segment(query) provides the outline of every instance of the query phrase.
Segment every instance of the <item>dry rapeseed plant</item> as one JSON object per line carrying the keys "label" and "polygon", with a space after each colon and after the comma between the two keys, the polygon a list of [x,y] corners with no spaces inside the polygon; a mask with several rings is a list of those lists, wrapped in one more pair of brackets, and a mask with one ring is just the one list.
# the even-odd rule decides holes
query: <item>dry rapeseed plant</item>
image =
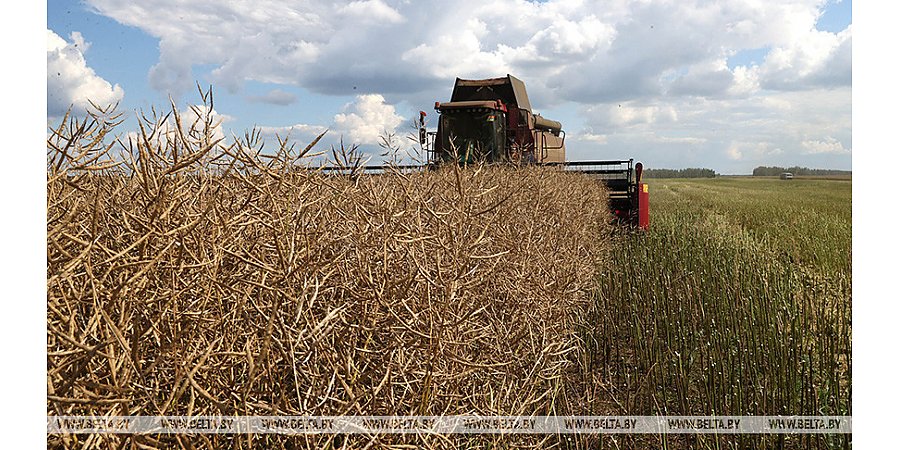
{"label": "dry rapeseed plant", "polygon": [[[47,374],[49,415],[549,415],[575,412],[584,360],[577,330],[584,317],[608,241],[606,195],[601,184],[580,175],[539,168],[483,167],[361,177],[352,166],[344,175],[327,175],[303,165],[315,142],[299,152],[282,139],[273,155],[262,154],[258,132],[228,145],[215,137],[213,120],[197,111],[198,121],[188,125],[174,107],[168,115],[141,118],[140,134],[126,141],[111,138],[120,119],[109,109],[82,119],[67,117],[48,139],[47,230]],[[275,446],[458,445],[457,437],[357,436],[53,436],[47,442],[53,447],[162,447]],[[467,445],[489,445],[496,437],[466,438]],[[551,445],[546,437],[523,437],[521,443]],[[359,164],[344,152],[344,164]]]}

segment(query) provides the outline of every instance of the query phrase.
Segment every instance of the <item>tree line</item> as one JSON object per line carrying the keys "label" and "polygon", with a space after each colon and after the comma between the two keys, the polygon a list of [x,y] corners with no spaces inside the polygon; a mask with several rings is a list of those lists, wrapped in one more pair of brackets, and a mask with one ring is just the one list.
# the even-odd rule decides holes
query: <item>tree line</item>
{"label": "tree line", "polygon": [[788,172],[794,175],[807,176],[847,175],[849,175],[853,172],[845,170],[823,169],[811,169],[806,167],[792,166],[794,167],[759,166],[754,169],[752,175],[755,176],[778,176],[783,173]]}

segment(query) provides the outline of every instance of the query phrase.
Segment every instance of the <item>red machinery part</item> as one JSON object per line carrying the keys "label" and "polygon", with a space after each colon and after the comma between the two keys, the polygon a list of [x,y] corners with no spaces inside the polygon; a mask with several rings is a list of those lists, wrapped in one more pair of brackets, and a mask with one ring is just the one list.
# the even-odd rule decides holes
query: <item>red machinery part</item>
{"label": "red machinery part", "polygon": [[638,227],[642,229],[649,229],[649,192],[648,185],[644,183],[638,183]]}

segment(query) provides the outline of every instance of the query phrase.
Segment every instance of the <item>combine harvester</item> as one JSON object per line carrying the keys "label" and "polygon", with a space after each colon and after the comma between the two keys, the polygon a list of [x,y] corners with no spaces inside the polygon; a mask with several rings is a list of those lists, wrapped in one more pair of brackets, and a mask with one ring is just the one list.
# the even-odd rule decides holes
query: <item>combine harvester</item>
{"label": "combine harvester", "polygon": [[[456,79],[450,102],[435,102],[435,109],[440,115],[436,132],[428,132],[425,127],[425,112],[419,112],[419,142],[427,152],[427,164],[419,166],[393,166],[398,169],[425,169],[447,163],[465,165],[481,162],[522,165],[532,164],[558,167],[564,170],[585,173],[603,180],[609,190],[610,208],[619,220],[628,225],[644,229],[649,228],[649,197],[647,185],[641,182],[642,164],[632,160],[578,161],[565,161],[565,135],[561,123],[533,113],[523,82],[510,74],[504,77],[479,80]],[[378,172],[389,170],[392,166],[364,166],[365,172]],[[342,170],[336,167],[329,167],[324,170]]]}

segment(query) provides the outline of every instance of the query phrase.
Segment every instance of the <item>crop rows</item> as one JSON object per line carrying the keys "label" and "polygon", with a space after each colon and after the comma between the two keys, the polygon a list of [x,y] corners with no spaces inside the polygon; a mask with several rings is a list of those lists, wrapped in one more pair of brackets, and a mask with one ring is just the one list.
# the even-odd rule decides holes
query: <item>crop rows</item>
{"label": "crop rows", "polygon": [[[609,387],[599,404],[612,404],[618,414],[714,415],[851,415],[851,310],[849,182],[724,180],[692,181],[660,180],[651,182],[652,230],[647,234],[626,236],[616,245],[612,260],[601,277],[589,335],[592,372],[597,373],[598,383]],[[687,441],[691,447],[765,448],[784,444],[843,449],[850,436],[817,436],[806,439],[764,436],[719,437],[702,435]],[[669,439],[656,445],[684,443],[685,439]]]}

